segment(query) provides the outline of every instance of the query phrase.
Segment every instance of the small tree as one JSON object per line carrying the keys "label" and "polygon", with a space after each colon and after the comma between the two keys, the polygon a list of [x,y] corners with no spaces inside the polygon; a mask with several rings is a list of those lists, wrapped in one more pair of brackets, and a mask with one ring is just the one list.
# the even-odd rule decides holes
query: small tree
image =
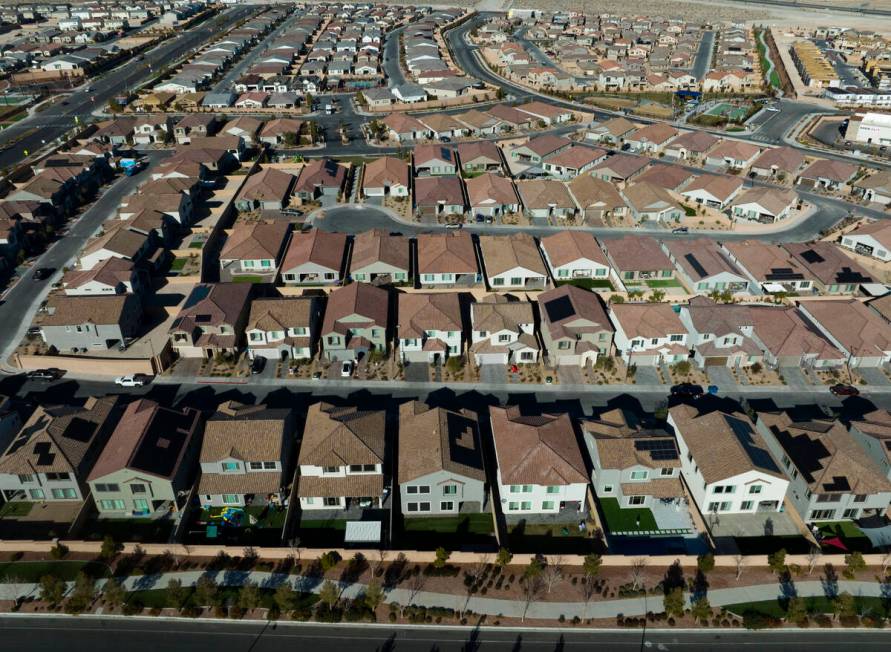
{"label": "small tree", "polygon": [[327,572],[334,568],[341,560],[341,556],[335,551],[329,551],[320,555],[319,561],[322,572]]}
{"label": "small tree", "polygon": [[64,597],[66,589],[66,583],[59,578],[51,575],[46,575],[40,578],[40,600],[53,606],[58,605]]}
{"label": "small tree", "polygon": [[256,582],[249,581],[242,586],[239,592],[237,601],[240,608],[246,610],[250,610],[255,609],[261,605],[261,597],[260,590]]}
{"label": "small tree", "polygon": [[665,291],[661,289],[654,289],[651,293],[650,298],[652,302],[657,303],[662,302],[666,295]]}
{"label": "small tree", "polygon": [[442,547],[438,547],[435,552],[435,558],[433,564],[434,568],[440,569],[444,568],[446,565],[450,556],[449,551]]}
{"label": "small tree", "polygon": [[336,606],[340,597],[340,593],[336,583],[327,580],[322,586],[319,592],[319,600],[330,610]]}
{"label": "small tree", "polygon": [[365,590],[363,598],[365,605],[374,613],[384,600],[384,592],[380,584],[377,580],[371,580]]}
{"label": "small tree", "polygon": [[697,562],[697,569],[703,573],[711,572],[715,566],[715,560],[714,555],[710,553],[706,553],[698,557]]}
{"label": "small tree", "polygon": [[544,562],[539,556],[535,556],[525,568],[523,572],[523,579],[525,580],[533,578],[540,578],[544,569]]}
{"label": "small tree", "polygon": [[638,589],[642,587],[642,576],[647,563],[647,559],[643,557],[639,557],[632,560],[630,568],[633,589]]}
{"label": "small tree", "polygon": [[694,600],[691,605],[691,615],[696,619],[700,621],[706,620],[712,616],[712,608],[706,596],[702,596]]}
{"label": "small tree", "polygon": [[103,540],[100,551],[100,557],[104,560],[110,560],[115,557],[122,548],[120,544],[115,541],[111,535],[106,535]]}
{"label": "small tree", "polygon": [[682,587],[676,587],[665,593],[663,600],[663,606],[664,610],[668,616],[677,617],[683,616],[685,604],[684,593]]}
{"label": "small tree", "polygon": [[287,580],[277,587],[272,599],[280,612],[285,613],[292,611],[296,606],[296,595],[291,585]]}
{"label": "small tree", "polygon": [[820,548],[817,546],[812,546],[808,553],[808,575],[811,575],[819,562],[822,553]]}
{"label": "small tree", "polygon": [[66,606],[66,611],[73,613],[80,613],[87,610],[95,600],[96,594],[95,580],[91,577],[81,572],[76,576],[74,587],[71,593]]}
{"label": "small tree", "polygon": [[583,574],[589,581],[596,577],[599,573],[602,565],[602,557],[598,554],[594,553],[590,553],[583,559]]}
{"label": "small tree", "polygon": [[185,605],[188,599],[189,594],[188,590],[182,584],[181,580],[173,578],[169,580],[166,589],[166,601],[168,605],[181,610]]}
{"label": "small tree", "polygon": [[295,132],[289,131],[284,134],[284,142],[286,146],[291,147],[296,147],[299,143],[299,135]]}
{"label": "small tree", "polygon": [[195,600],[198,606],[207,607],[211,607],[217,605],[218,595],[218,586],[214,578],[207,576],[202,576],[197,581],[195,585]]}
{"label": "small tree", "polygon": [[563,578],[563,558],[559,555],[547,560],[547,562],[543,569],[543,579],[547,593],[551,593],[553,587]]}
{"label": "small tree", "polygon": [[113,609],[117,609],[123,605],[126,599],[126,592],[121,581],[116,578],[110,578],[104,585],[102,591],[102,596],[107,605]]}
{"label": "small tree", "polygon": [[838,619],[848,618],[856,615],[856,604],[853,596],[847,592],[842,592],[832,600],[833,613]]}
{"label": "small tree", "polygon": [[785,563],[786,553],[785,549],[781,549],[768,555],[768,565],[771,570],[778,574],[785,572],[787,568]]}
{"label": "small tree", "polygon": [[495,560],[496,565],[502,568],[508,565],[511,561],[513,557],[512,553],[505,547],[501,547],[498,552]]}
{"label": "small tree", "polygon": [[522,590],[522,594],[524,602],[524,607],[521,620],[524,622],[529,607],[531,603],[539,599],[543,593],[544,585],[541,572],[542,569],[540,560],[535,566],[537,559],[533,559],[527,567],[520,582]]}
{"label": "small tree", "polygon": [[786,611],[786,621],[798,624],[804,621],[807,617],[807,610],[805,601],[800,596],[792,596],[788,601]]}
{"label": "small tree", "polygon": [[851,553],[845,556],[845,562],[846,568],[843,574],[848,579],[854,579],[857,573],[865,569],[866,565],[865,561],[861,552],[857,551],[852,551]]}

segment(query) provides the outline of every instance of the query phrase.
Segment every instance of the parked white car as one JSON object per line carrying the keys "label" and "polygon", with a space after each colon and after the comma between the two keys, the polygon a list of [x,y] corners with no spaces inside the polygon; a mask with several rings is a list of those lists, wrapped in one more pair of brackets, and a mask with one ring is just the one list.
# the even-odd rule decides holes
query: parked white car
{"label": "parked white car", "polygon": [[122,376],[115,379],[116,384],[123,387],[143,387],[147,382],[145,377],[137,375],[129,375],[127,376]]}
{"label": "parked white car", "polygon": [[347,361],[343,361],[341,369],[341,377],[349,377],[352,375],[354,367],[353,361],[349,360],[345,360]]}

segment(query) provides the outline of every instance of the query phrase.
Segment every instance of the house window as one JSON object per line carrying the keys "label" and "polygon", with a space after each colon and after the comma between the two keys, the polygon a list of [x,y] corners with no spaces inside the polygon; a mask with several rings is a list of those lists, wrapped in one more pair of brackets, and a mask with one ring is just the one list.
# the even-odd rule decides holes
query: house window
{"label": "house window", "polygon": [[858,503],[865,502],[867,497],[867,495],[863,494],[854,495],[853,502]]}
{"label": "house window", "polygon": [[407,486],[407,494],[430,494],[430,486]]}
{"label": "house window", "polygon": [[532,509],[532,505],[531,501],[521,501],[520,506],[521,510],[527,511]]}
{"label": "house window", "polygon": [[224,504],[231,505],[238,504],[239,502],[238,496],[235,494],[222,494],[222,500]]}
{"label": "house window", "polygon": [[859,509],[855,508],[851,508],[849,509],[845,509],[843,513],[843,518],[855,519],[858,518],[859,513]]}
{"label": "house window", "polygon": [[43,489],[29,489],[29,495],[31,499],[40,500],[45,499],[45,494]]}
{"label": "house window", "polygon": [[58,473],[46,473],[45,476],[48,481],[64,481],[70,479],[70,474],[66,472],[62,472]]}
{"label": "house window", "polygon": [[450,501],[441,501],[440,504],[440,511],[453,511],[454,509],[454,502]]}
{"label": "house window", "polygon": [[558,494],[560,491],[561,487],[559,486],[548,486],[546,489],[546,493],[549,494]]}
{"label": "house window", "polygon": [[835,510],[829,509],[818,509],[811,512],[811,516],[809,520],[833,520],[835,517]]}
{"label": "house window", "polygon": [[560,268],[559,270],[558,268],[558,277],[564,278],[569,276],[569,270],[568,270],[564,268]]}
{"label": "house window", "polygon": [[543,501],[541,506],[542,510],[546,511],[550,511],[555,509],[555,502],[553,501]]}
{"label": "house window", "polygon": [[114,483],[98,483],[94,485],[96,492],[106,493],[110,493],[119,492],[120,488],[118,484]]}
{"label": "house window", "polygon": [[572,344],[570,341],[564,340],[562,340],[558,342],[558,349],[562,350],[566,350],[571,348]]}
{"label": "house window", "polygon": [[665,467],[660,469],[660,475],[663,476],[672,476],[673,474],[673,470],[674,469]]}
{"label": "house window", "polygon": [[263,462],[263,468],[267,470],[272,470],[276,469],[277,462],[273,461],[265,461],[267,462]]}
{"label": "house window", "polygon": [[781,459],[781,460],[783,464],[787,469],[790,467],[791,463],[790,457],[789,459],[784,453]]}
{"label": "house window", "polygon": [[323,468],[323,474],[329,474],[338,473],[340,467],[336,466],[326,466],[324,467]]}
{"label": "house window", "polygon": [[26,483],[33,482],[34,480],[34,475],[32,474],[19,474],[18,477],[18,481],[21,483]]}
{"label": "house window", "polygon": [[337,497],[325,497],[323,502],[324,506],[334,507],[338,507],[340,504],[340,499]]}
{"label": "house window", "polygon": [[819,494],[817,498],[817,503],[831,503],[840,502],[841,498],[841,494]]}
{"label": "house window", "polygon": [[673,334],[669,336],[669,341],[672,342],[678,342],[683,341],[684,337],[684,335],[680,334]]}
{"label": "house window", "polygon": [[635,471],[632,471],[630,476],[632,480],[646,480],[648,477],[648,471],[644,470],[639,470]]}
{"label": "house window", "polygon": [[605,485],[602,489],[602,493],[609,494],[613,492],[613,486],[609,485]]}
{"label": "house window", "polygon": [[332,346],[335,345],[339,345],[340,343],[340,338],[337,336],[329,336],[327,339],[327,343]]}
{"label": "house window", "polygon": [[727,511],[731,509],[732,505],[732,503],[728,501],[725,501],[720,504],[720,511]]}
{"label": "house window", "polygon": [[741,511],[748,511],[752,509],[754,504],[754,502],[750,500],[746,500],[741,503],[740,507]]}
{"label": "house window", "polygon": [[504,279],[500,277],[496,277],[492,279],[492,285],[495,286],[502,286],[506,283],[504,283]]}
{"label": "house window", "polygon": [[762,491],[763,485],[753,485],[749,487],[749,494],[760,494]]}
{"label": "house window", "polygon": [[134,510],[135,512],[144,514],[149,512],[149,505],[147,499],[134,499]]}
{"label": "house window", "polygon": [[422,512],[429,512],[431,508],[431,503],[429,502],[423,501],[425,502],[421,502],[417,503],[417,511]]}
{"label": "house window", "polygon": [[528,362],[533,360],[534,355],[533,352],[527,351],[525,351],[520,354],[520,360]]}
{"label": "house window", "polygon": [[240,463],[236,462],[222,462],[222,468],[223,472],[227,472],[236,471],[240,470]]}
{"label": "house window", "polygon": [[523,283],[523,278],[519,277],[511,277],[510,280],[510,285],[515,286],[522,285]]}
{"label": "house window", "polygon": [[119,500],[101,500],[99,501],[101,509],[107,511],[113,510],[118,511],[122,511],[126,508],[124,500],[117,499]]}
{"label": "house window", "polygon": [[146,493],[146,486],[142,484],[132,484],[130,487],[132,494],[141,494]]}
{"label": "house window", "polygon": [[710,502],[708,505],[707,512],[711,513],[715,513],[719,510],[720,504],[717,502]]}
{"label": "house window", "polygon": [[444,485],[443,488],[443,495],[457,495],[457,485]]}
{"label": "house window", "polygon": [[509,502],[508,507],[509,511],[517,511],[519,508],[519,503],[517,502]]}
{"label": "house window", "polygon": [[261,462],[250,462],[248,467],[252,470],[261,470],[263,467],[263,463]]}
{"label": "house window", "polygon": [[629,496],[628,500],[628,504],[633,506],[638,505],[643,505],[645,501],[645,496],[641,495],[632,495],[634,496]]}
{"label": "house window", "polygon": [[511,338],[510,334],[501,334],[498,336],[498,340],[501,344],[501,342],[508,342],[512,339]]}
{"label": "house window", "polygon": [[[313,497],[307,497],[303,499],[306,505],[314,505],[315,503],[315,498]],[[208,499],[210,498],[208,495]]]}

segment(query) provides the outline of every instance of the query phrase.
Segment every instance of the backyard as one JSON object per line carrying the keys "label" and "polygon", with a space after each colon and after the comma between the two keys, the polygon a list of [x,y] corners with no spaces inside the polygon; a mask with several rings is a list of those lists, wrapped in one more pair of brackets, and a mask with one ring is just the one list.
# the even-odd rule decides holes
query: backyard
{"label": "backyard", "polygon": [[655,531],[659,529],[650,508],[621,508],[617,499],[613,498],[599,498],[601,509],[603,513],[606,526],[610,532],[615,534],[619,533]]}
{"label": "backyard", "polygon": [[[244,514],[241,526],[247,528],[272,529],[281,530],[284,525],[287,512],[286,508],[278,508],[274,506],[248,506],[235,508],[236,511]],[[233,509],[227,507],[213,507],[202,509],[198,520],[203,523],[210,522],[219,522],[223,511]]]}
{"label": "backyard", "polygon": [[[831,538],[838,537],[849,550],[857,550],[862,552],[871,551],[872,547],[871,542],[861,530],[852,521],[837,521],[833,522],[824,522],[816,524],[824,538]],[[826,547],[828,552],[832,547]]]}
{"label": "backyard", "polygon": [[556,286],[569,285],[573,285],[584,289],[593,290],[604,289],[610,291],[614,291],[615,289],[611,282],[607,279],[580,278],[566,281],[556,281]]}

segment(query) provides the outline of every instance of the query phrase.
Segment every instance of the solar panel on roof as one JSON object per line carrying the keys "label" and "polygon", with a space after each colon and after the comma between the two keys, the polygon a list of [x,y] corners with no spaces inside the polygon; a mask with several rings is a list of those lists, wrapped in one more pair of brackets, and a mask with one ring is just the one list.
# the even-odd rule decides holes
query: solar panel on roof
{"label": "solar panel on roof", "polygon": [[699,276],[699,278],[705,278],[707,275],[707,273],[703,267],[696,258],[694,254],[689,253],[684,256],[685,259]]}
{"label": "solar panel on roof", "polygon": [[53,462],[56,455],[51,452],[52,448],[50,442],[39,442],[34,445],[33,454],[37,455],[37,460],[36,462],[37,466],[50,466]]}
{"label": "solar panel on roof", "polygon": [[813,264],[825,262],[825,259],[818,253],[812,249],[808,249],[801,253],[801,257],[807,262]]}
{"label": "solar panel on roof", "polygon": [[871,282],[871,278],[863,275],[857,271],[853,270],[849,267],[843,267],[836,276],[837,281],[841,283],[858,283]]}
{"label": "solar panel on roof", "polygon": [[575,312],[571,301],[568,296],[562,296],[545,303],[545,310],[548,316],[550,322],[555,323],[572,316]]}
{"label": "solar panel on roof", "polygon": [[649,452],[652,459],[661,461],[678,459],[678,454],[676,444],[673,440],[667,439],[644,439],[635,441],[635,449]]}

